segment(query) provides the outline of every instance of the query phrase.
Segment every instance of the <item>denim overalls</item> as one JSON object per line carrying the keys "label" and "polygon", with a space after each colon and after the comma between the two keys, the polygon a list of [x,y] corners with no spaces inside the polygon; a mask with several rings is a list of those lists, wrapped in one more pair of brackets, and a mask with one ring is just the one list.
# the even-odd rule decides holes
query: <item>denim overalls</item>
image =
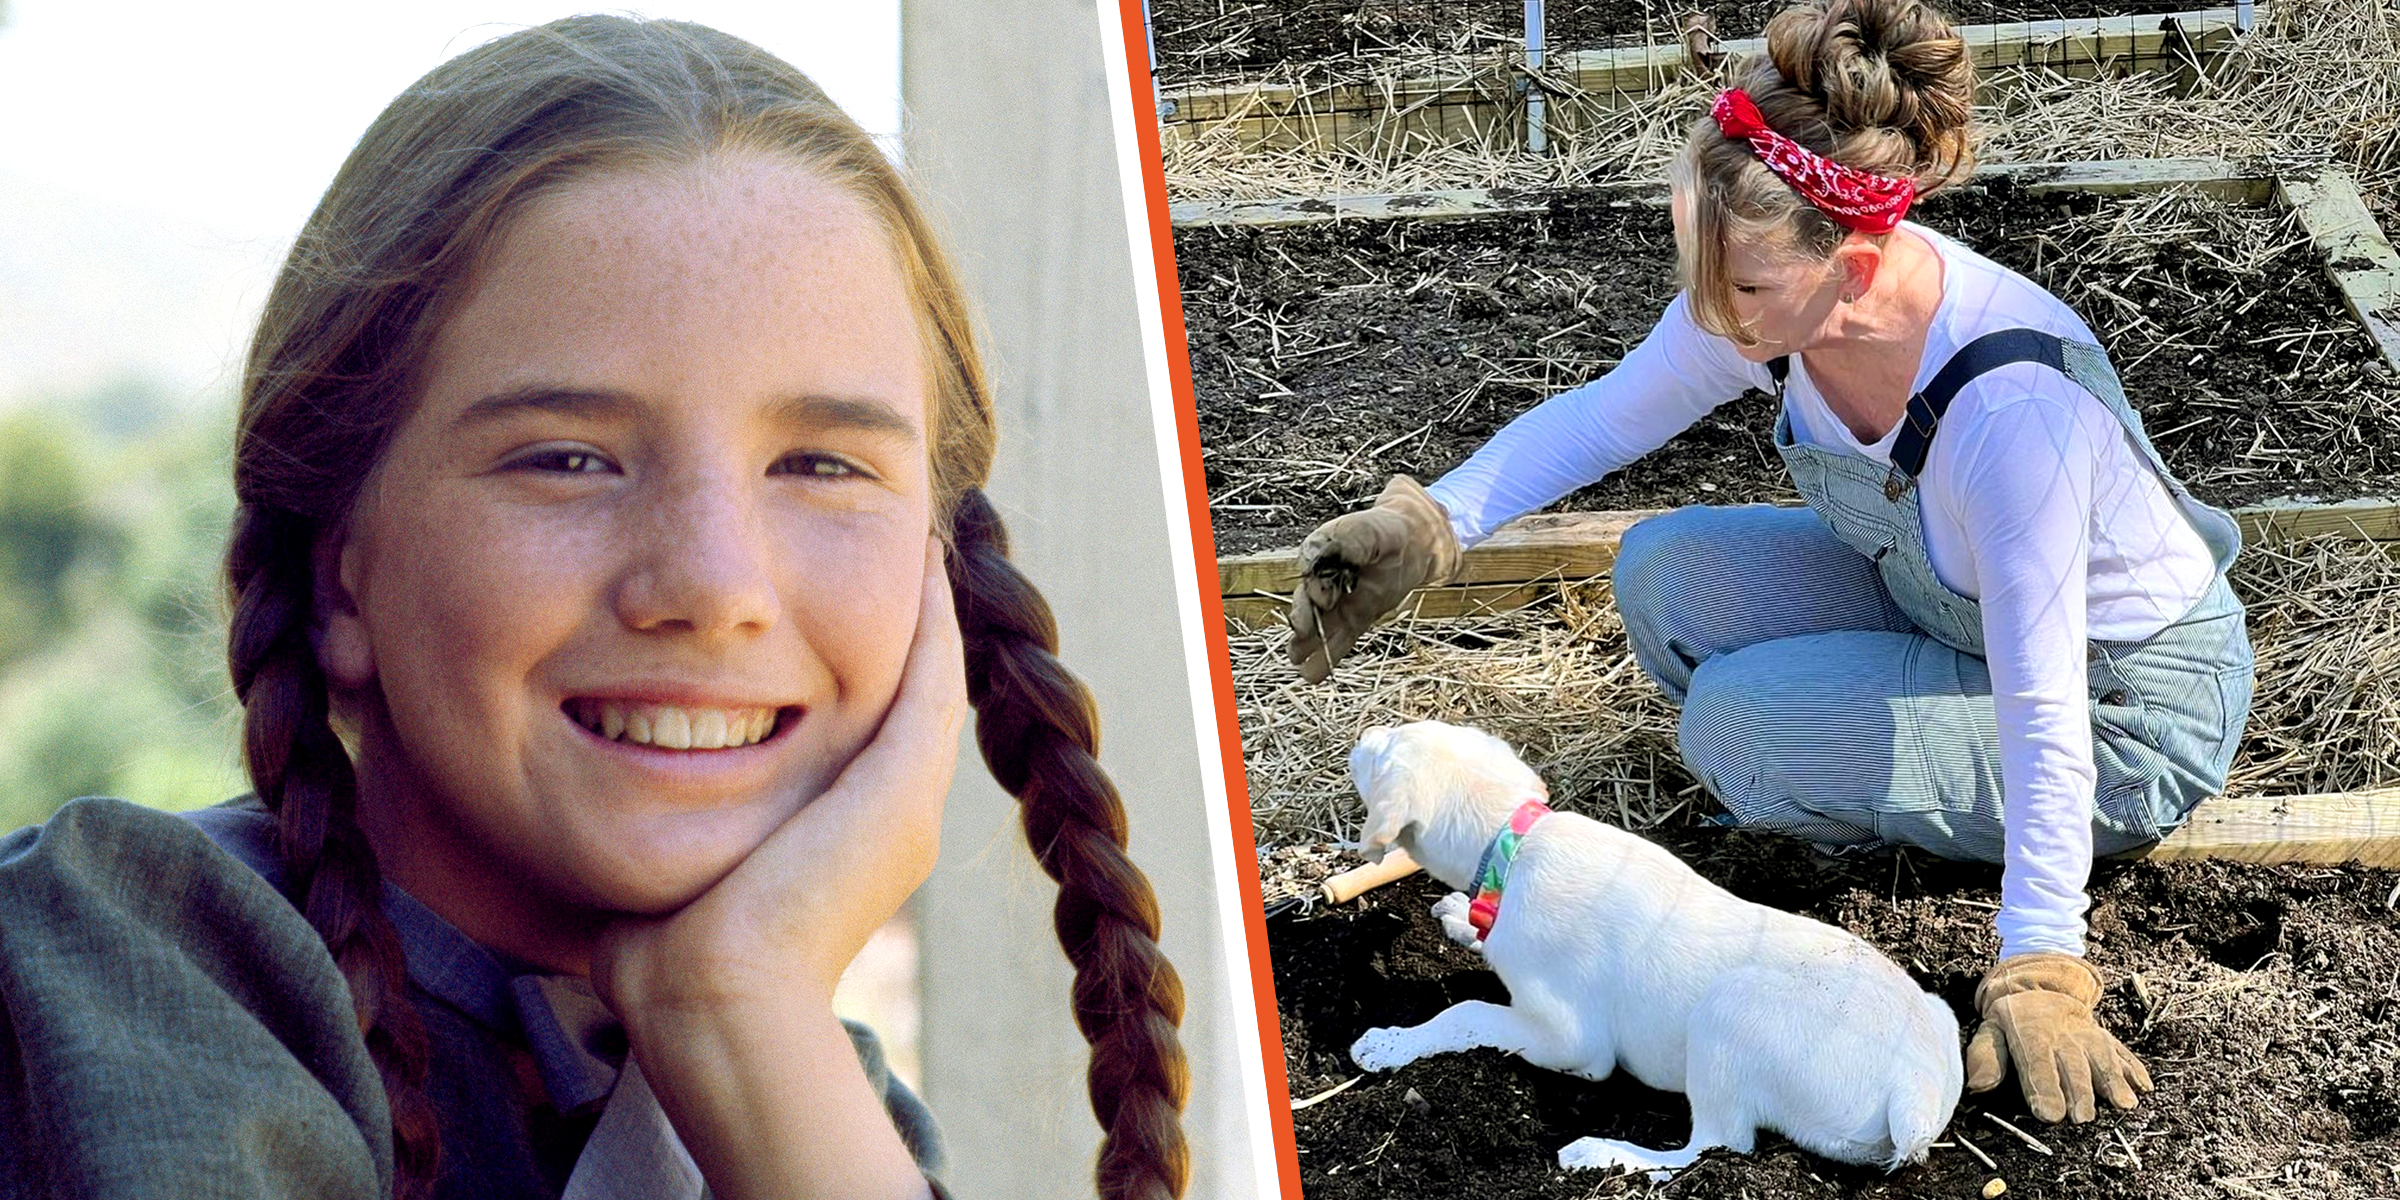
{"label": "denim overalls", "polygon": [[[2224,578],[2241,540],[2231,516],[2192,498],[2158,458],[2100,347],[2021,329],[1988,334],[1960,350],[1911,405],[1890,465],[1854,453],[1794,442],[1788,409],[1779,416],[1774,440],[1808,508],[1692,506],[1639,523],[1625,534],[1615,569],[1617,600],[1638,662],[1683,708],[1678,737],[1684,761],[1726,808],[1730,823],[1778,829],[1832,848],[1908,842],[1947,857],[2001,862],[2005,845],[1999,743],[1979,605],[1939,582],[1924,543],[1916,477],[1948,401],[1970,378],[2010,362],[2042,361],[2106,403],[2212,552],[2218,575],[2188,613],[2143,642],[2089,642],[2088,677],[2096,785],[2093,852],[2111,854],[2155,840],[2222,786],[2250,708],[2253,660],[2241,606]],[[1787,363],[1771,364],[1780,393]]]}

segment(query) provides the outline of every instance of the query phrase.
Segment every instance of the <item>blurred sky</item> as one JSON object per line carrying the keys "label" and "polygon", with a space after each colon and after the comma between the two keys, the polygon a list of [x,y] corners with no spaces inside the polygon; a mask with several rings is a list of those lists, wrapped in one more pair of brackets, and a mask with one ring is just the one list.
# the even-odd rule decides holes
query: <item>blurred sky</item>
{"label": "blurred sky", "polygon": [[659,0],[630,8],[521,0],[413,0],[403,3],[249,0],[113,3],[96,0],[7,0],[0,32],[0,407],[133,376],[152,376],[180,401],[216,401],[227,393],[247,330],[279,258],[358,136],[392,96],[439,62],[509,30],[592,8],[700,21],[753,41],[805,70],[870,131],[895,147],[899,121],[898,0]]}

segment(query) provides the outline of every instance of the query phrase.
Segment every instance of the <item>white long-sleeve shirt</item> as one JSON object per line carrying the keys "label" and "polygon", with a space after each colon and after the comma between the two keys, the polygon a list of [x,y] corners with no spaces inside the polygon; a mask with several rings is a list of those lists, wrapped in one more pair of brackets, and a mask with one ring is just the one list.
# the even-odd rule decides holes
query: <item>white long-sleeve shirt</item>
{"label": "white long-sleeve shirt", "polygon": [[[2021,362],[1986,373],[1962,388],[1945,414],[1919,478],[1923,533],[1934,574],[1951,590],[1980,603],[1998,726],[2007,842],[1999,929],[2003,955],[2035,951],[2083,953],[2095,782],[2086,671],[2086,638],[2130,641],[2150,637],[2187,611],[2215,578],[2213,556],[2108,406],[2053,369]],[[1447,508],[1462,545],[1473,545],[1509,519],[1539,508],[1645,455],[1747,388],[1773,389],[1767,369],[1741,359],[1730,342],[1697,328],[1679,295],[1649,336],[1607,375],[1529,409],[1428,491]],[[2081,319],[2040,287],[1945,236],[1904,221],[1944,262],[1942,294],[1911,391],[1922,388],[1958,348],[1991,330],[2024,326],[2085,343],[2098,341]],[[1889,463],[1898,425],[1873,444],[1861,443],[1830,409],[1795,356],[1784,393],[1796,439]]]}

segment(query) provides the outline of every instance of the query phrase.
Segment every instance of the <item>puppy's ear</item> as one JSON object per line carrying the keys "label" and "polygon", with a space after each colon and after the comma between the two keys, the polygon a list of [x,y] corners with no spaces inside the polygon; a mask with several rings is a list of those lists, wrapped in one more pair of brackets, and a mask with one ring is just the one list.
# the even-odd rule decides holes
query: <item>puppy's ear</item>
{"label": "puppy's ear", "polygon": [[1410,823],[1408,814],[1404,806],[1397,804],[1389,804],[1369,814],[1372,824],[1365,834],[1361,847],[1362,853],[1372,861],[1380,863],[1393,847],[1397,839]]}

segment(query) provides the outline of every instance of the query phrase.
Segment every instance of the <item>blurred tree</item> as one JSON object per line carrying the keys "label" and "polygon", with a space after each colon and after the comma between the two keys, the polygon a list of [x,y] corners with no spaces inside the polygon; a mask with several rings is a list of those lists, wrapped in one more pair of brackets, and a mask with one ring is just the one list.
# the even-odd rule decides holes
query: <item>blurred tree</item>
{"label": "blurred tree", "polygon": [[216,802],[242,790],[225,715],[213,708],[181,703],[157,673],[147,645],[127,612],[105,612],[67,641],[34,658],[0,682],[0,781],[0,831],[43,820],[69,798],[94,794],[118,795],[150,806],[181,809]]}
{"label": "blurred tree", "polygon": [[72,430],[35,408],[0,417],[0,669],[57,639],[73,622],[68,573],[82,555],[108,551],[118,539],[94,516],[86,486],[81,441]]}
{"label": "blurred tree", "polygon": [[239,720],[224,676],[224,631],[215,582],[233,504],[228,467],[232,416],[223,403],[197,408],[172,403],[155,387],[131,380],[0,417],[0,832],[39,820],[76,795],[106,793],[159,807],[185,808],[222,799],[242,789],[235,746]]}
{"label": "blurred tree", "polygon": [[116,459],[113,472],[95,499],[107,521],[126,533],[112,590],[138,615],[162,678],[185,704],[212,704],[225,693],[225,621],[219,588],[221,558],[233,508],[230,480],[230,415],[213,414],[164,427],[157,434],[128,444]]}

